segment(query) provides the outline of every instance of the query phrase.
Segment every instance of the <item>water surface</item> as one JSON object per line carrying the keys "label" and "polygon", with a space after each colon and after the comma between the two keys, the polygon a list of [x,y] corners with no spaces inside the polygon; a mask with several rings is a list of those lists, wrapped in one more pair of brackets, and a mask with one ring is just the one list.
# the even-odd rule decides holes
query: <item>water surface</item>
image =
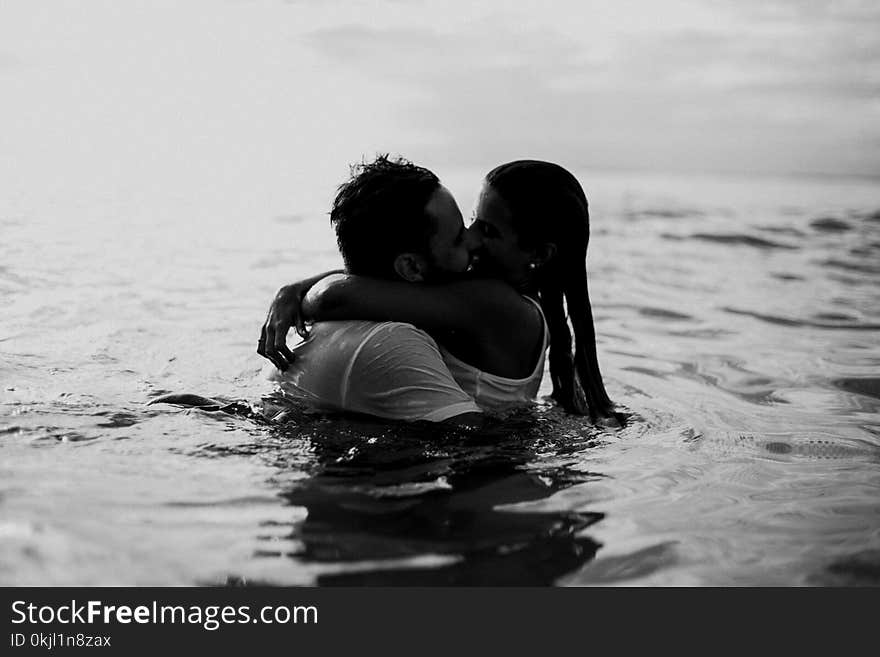
{"label": "water surface", "polygon": [[[268,304],[278,285],[339,264],[325,213],[333,182],[261,203],[235,202],[233,191],[177,197],[157,191],[62,187],[0,197],[0,584],[11,585],[316,584],[784,585],[880,583],[880,193],[875,183],[851,179],[677,177],[579,171],[591,202],[593,235],[588,258],[601,363],[611,397],[634,415],[623,431],[598,430],[543,403],[493,437],[472,437],[299,415],[281,427],[226,413],[145,405],[165,391],[186,391],[255,403],[273,391],[254,348]],[[466,208],[473,202],[481,171],[438,171]]]}

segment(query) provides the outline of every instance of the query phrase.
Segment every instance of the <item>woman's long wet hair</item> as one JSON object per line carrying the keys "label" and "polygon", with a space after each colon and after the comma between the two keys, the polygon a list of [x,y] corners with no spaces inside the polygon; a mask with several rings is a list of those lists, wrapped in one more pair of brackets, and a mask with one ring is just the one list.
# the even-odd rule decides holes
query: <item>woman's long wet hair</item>
{"label": "woman's long wet hair", "polygon": [[613,406],[603,384],[597,357],[593,319],[589,297],[586,267],[586,253],[589,240],[589,215],[587,198],[578,180],[562,166],[546,162],[530,160],[520,160],[498,166],[486,176],[486,182],[508,204],[521,246],[536,248],[550,242],[556,246],[556,255],[537,271],[538,295],[550,332],[550,371],[553,388],[552,398],[568,412],[589,416],[593,419],[612,414]]}

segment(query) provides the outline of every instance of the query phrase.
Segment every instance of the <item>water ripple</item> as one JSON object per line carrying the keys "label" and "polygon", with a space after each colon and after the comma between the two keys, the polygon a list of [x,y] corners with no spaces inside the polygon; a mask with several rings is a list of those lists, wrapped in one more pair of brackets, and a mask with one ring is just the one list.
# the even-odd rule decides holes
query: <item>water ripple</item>
{"label": "water ripple", "polygon": [[832,379],[831,383],[837,387],[848,392],[852,392],[877,399],[880,399],[880,378],[870,377],[859,378],[849,377]]}
{"label": "water ripple", "polygon": [[668,239],[690,239],[727,245],[742,246],[746,246],[763,250],[799,250],[799,246],[788,244],[746,234],[694,233],[685,238],[669,235],[663,236]]}
{"label": "water ripple", "polygon": [[810,222],[810,227],[820,232],[829,233],[838,233],[851,231],[854,227],[844,220],[833,217],[821,217]]}
{"label": "water ripple", "polygon": [[771,324],[794,327],[808,327],[824,329],[864,331],[872,331],[880,329],[880,324],[864,322],[836,322],[816,321],[778,316],[725,306],[721,308],[724,312],[733,314],[752,317]]}

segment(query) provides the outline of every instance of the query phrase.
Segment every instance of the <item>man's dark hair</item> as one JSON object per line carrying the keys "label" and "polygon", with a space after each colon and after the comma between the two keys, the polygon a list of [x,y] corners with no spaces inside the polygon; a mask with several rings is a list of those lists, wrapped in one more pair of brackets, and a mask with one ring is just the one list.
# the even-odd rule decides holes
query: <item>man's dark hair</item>
{"label": "man's dark hair", "polygon": [[428,253],[429,240],[434,228],[425,208],[431,196],[441,186],[438,177],[430,170],[417,166],[402,158],[390,159],[387,154],[377,156],[373,162],[356,164],[351,167],[351,178],[339,187],[329,216],[335,229],[338,246],[348,272],[354,274],[387,278],[396,276],[393,266],[395,258],[405,252]]}

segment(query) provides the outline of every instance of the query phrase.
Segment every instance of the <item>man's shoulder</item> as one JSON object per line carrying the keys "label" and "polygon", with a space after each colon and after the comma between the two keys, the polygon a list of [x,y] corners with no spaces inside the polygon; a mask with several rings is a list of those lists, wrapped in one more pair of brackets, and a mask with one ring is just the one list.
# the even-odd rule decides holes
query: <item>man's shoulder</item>
{"label": "man's shoulder", "polygon": [[413,332],[424,333],[410,323],[391,321],[384,321],[380,322],[367,320],[333,320],[316,322],[311,325],[310,336],[325,338],[341,334],[361,334],[365,336],[377,332],[407,334]]}
{"label": "man's shoulder", "polygon": [[437,350],[437,343],[427,332],[409,323],[393,321],[373,322],[373,327],[365,336],[365,342],[376,343],[389,349],[405,347],[417,349],[428,348]]}
{"label": "man's shoulder", "polygon": [[363,320],[335,320],[318,322],[312,325],[307,343],[327,345],[331,344],[341,349],[368,344],[376,344],[388,346],[407,344],[411,346],[424,344],[436,348],[436,342],[429,334],[410,323],[393,321],[378,322]]}

